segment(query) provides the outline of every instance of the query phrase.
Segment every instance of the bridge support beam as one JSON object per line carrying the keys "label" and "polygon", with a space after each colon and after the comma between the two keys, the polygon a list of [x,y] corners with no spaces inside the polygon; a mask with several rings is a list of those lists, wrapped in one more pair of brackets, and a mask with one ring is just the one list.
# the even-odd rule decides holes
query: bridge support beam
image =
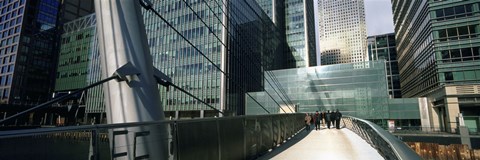
{"label": "bridge support beam", "polygon": [[[97,27],[102,73],[102,78],[106,78],[116,74],[117,69],[129,63],[129,68],[139,72],[136,74],[131,74],[124,77],[127,81],[119,82],[111,81],[103,85],[107,117],[108,124],[136,122],[143,122],[164,120],[163,108],[161,105],[158,87],[153,75],[153,65],[147,42],[146,34],[141,9],[137,0],[98,0],[94,2],[97,19]],[[112,158],[131,159],[141,158],[156,159],[167,159],[167,138],[166,126],[143,126],[145,127],[126,128],[109,131]]]}

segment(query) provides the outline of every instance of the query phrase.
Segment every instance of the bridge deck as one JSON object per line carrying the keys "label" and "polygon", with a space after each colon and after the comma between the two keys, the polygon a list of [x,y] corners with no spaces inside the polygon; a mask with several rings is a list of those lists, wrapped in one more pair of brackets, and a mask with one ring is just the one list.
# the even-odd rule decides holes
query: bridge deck
{"label": "bridge deck", "polygon": [[322,130],[316,131],[315,130],[308,132],[304,131],[273,151],[259,158],[260,159],[275,159],[279,160],[300,159],[326,159],[351,160],[355,159],[364,160],[378,160],[383,159],[380,154],[363,139],[347,128],[343,128],[339,130],[335,129],[328,129],[322,128]]}

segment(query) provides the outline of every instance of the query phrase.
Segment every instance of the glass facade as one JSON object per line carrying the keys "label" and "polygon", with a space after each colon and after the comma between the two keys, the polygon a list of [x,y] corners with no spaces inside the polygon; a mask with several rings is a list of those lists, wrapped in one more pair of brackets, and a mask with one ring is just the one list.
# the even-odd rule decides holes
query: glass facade
{"label": "glass facade", "polygon": [[[331,65],[303,68],[279,70],[273,71],[279,83],[290,97],[293,104],[297,106],[297,112],[332,111],[338,109],[345,115],[349,115],[365,119],[403,119],[418,120],[420,119],[418,99],[414,98],[406,99],[390,99],[388,94],[385,67],[385,60],[373,61]],[[279,97],[268,98],[264,92],[251,93],[258,100],[272,113],[282,112],[279,106],[290,105],[282,103],[277,104]],[[251,98],[247,98],[247,114],[266,114]],[[273,89],[267,88],[267,92]]]}
{"label": "glass facade", "polygon": [[364,61],[368,59],[367,50],[367,39],[365,15],[364,2],[363,0],[348,1],[340,0],[342,1],[322,0],[318,0],[319,20],[319,32],[321,61],[321,65],[358,62]]}
{"label": "glass facade", "polygon": [[399,75],[397,58],[395,40],[395,33],[387,34],[381,35],[371,36],[367,38],[368,46],[369,60],[385,60],[386,62],[387,81],[388,87],[388,93],[391,98],[401,98],[400,81]]}
{"label": "glass facade", "polygon": [[[55,93],[63,93],[76,90],[101,80],[100,60],[99,56],[96,31],[96,19],[94,13],[64,24],[63,28],[64,32],[61,39],[61,47],[57,72],[55,89]],[[103,93],[101,85],[88,90],[84,96],[85,100],[81,105],[85,105],[85,111],[87,114],[92,113],[104,113],[104,107]]]}
{"label": "glass facade", "polygon": [[[247,92],[263,90],[263,71],[275,68],[277,62],[273,58],[281,51],[277,49],[280,42],[280,33],[268,16],[263,12],[256,2],[252,0],[242,1],[158,1],[153,1],[155,9],[184,36],[187,40],[180,36],[157,16],[148,12],[144,12],[144,18],[150,50],[153,57],[154,66],[172,78],[173,83],[177,85],[218,109],[223,111],[228,115],[240,115],[244,114],[245,93]],[[186,94],[174,89],[168,90],[161,88],[161,96],[165,111],[199,111],[204,112],[205,116],[216,115],[211,109]]]}
{"label": "glass facade", "polygon": [[0,66],[1,70],[0,77],[0,102],[6,104],[37,104],[47,101],[50,97],[54,85],[52,80],[55,75],[56,57],[58,47],[57,20],[58,12],[61,2],[56,0],[40,0],[36,1],[16,0],[5,0],[0,2],[0,54],[1,62]]}
{"label": "glass facade", "polygon": [[261,7],[273,21],[282,32],[282,36],[286,36],[286,38],[288,49],[285,49],[287,55],[282,57],[285,65],[283,68],[294,68],[316,66],[317,64],[316,57],[314,15],[313,1],[285,0],[287,1],[279,0],[256,0]]}
{"label": "glass facade", "polygon": [[[458,124],[457,117],[460,112],[465,116],[476,116],[480,115],[480,110],[477,99],[480,97],[480,91],[478,90],[480,79],[479,71],[480,67],[480,40],[479,36],[480,28],[480,1],[476,0],[464,1],[441,1],[437,0],[423,1],[413,1],[409,2],[396,0],[392,0],[396,37],[402,92],[403,97],[413,97],[424,96],[428,97],[431,104],[430,112],[434,113],[431,118],[431,126],[455,130]],[[468,126],[474,128],[478,128],[480,124],[477,120],[473,125]]]}
{"label": "glass facade", "polygon": [[90,56],[92,53],[92,47],[96,29],[95,16],[92,16],[85,18],[79,19],[70,23],[64,24],[64,32],[61,37],[61,46],[58,65],[57,72],[55,91],[67,91],[79,89],[87,86],[86,82],[88,71],[88,65],[90,61]]}
{"label": "glass facade", "polygon": [[285,12],[286,34],[288,46],[289,46],[295,61],[295,65],[297,68],[304,67],[316,66],[317,64],[316,60],[315,39],[314,7],[313,1],[293,0],[285,0]]}

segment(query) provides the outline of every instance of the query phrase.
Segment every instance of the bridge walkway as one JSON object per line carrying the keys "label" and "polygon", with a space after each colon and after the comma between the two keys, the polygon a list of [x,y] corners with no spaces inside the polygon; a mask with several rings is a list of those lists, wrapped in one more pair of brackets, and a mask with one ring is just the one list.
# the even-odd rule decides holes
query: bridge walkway
{"label": "bridge walkway", "polygon": [[352,160],[383,160],[384,158],[368,143],[356,134],[347,128],[333,129],[322,128],[321,130],[304,131],[282,145],[263,156],[258,159],[290,160],[291,159],[300,159],[304,160],[311,159],[321,159]]}

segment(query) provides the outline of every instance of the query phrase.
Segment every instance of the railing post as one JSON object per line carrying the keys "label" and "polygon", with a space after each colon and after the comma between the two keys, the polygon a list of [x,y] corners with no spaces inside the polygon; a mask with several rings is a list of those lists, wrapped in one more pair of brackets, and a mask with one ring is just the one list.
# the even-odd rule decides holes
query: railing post
{"label": "railing post", "polygon": [[91,134],[90,147],[90,151],[89,160],[98,160],[100,159],[99,154],[100,154],[99,149],[98,136],[98,132],[95,128],[94,130],[91,130]]}

